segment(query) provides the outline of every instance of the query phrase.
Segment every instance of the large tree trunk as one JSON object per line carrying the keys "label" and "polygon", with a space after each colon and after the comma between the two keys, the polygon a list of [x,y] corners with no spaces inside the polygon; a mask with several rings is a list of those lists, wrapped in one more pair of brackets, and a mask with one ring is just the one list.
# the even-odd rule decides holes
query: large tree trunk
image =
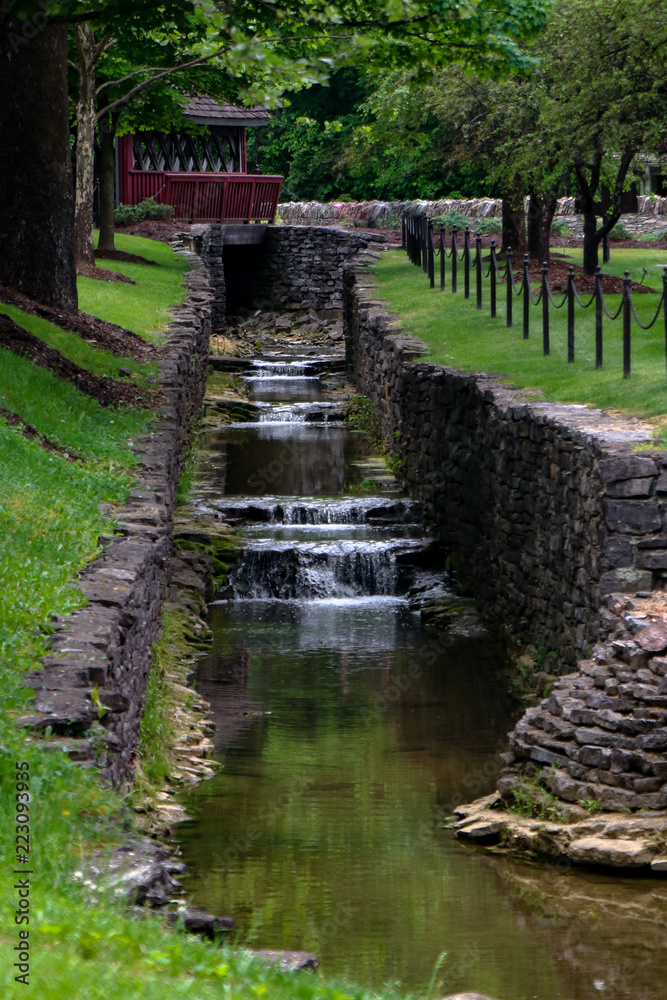
{"label": "large tree trunk", "polygon": [[70,154],[67,90],[67,29],[65,25],[42,26],[29,38],[23,37],[25,23],[7,19],[0,29],[0,235],[0,282],[17,289],[41,303],[72,311],[77,310],[77,299],[73,236],[74,200]]}
{"label": "large tree trunk", "polygon": [[524,202],[524,189],[519,179],[515,178],[513,183],[506,186],[503,191],[502,206],[502,240],[501,249],[504,253],[508,248],[512,249],[515,261],[521,259],[526,252],[526,228]]}
{"label": "large tree trunk", "polygon": [[528,252],[532,260],[549,263],[550,259],[550,241],[551,227],[557,204],[557,193],[551,191],[542,197],[531,191],[528,210]]}
{"label": "large tree trunk", "polygon": [[584,238],[583,255],[583,266],[586,274],[594,274],[599,262],[599,256],[598,252],[599,242],[597,231],[597,220],[592,200],[588,200],[582,205],[583,213],[583,234]]}
{"label": "large tree trunk", "polygon": [[79,57],[79,95],[77,105],[76,174],[75,211],[75,250],[77,266],[95,267],[93,236],[94,156],[95,130],[95,77],[96,47],[94,34],[89,24],[84,22],[75,25],[74,30]]}
{"label": "large tree trunk", "polygon": [[111,251],[115,249],[114,203],[115,199],[115,119],[113,115],[107,114],[100,120],[99,139],[98,172],[100,188],[100,224],[99,249],[103,251]]}

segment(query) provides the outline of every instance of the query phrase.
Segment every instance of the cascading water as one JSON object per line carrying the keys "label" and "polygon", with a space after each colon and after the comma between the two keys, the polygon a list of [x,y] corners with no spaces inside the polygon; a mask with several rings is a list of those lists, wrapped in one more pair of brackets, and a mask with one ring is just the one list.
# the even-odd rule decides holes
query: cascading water
{"label": "cascading water", "polygon": [[424,627],[414,609],[447,593],[443,571],[427,566],[420,506],[376,472],[365,436],[343,423],[344,403],[318,376],[343,365],[341,358],[291,357],[249,362],[244,375],[260,413],[257,423],[229,425],[203,433],[196,509],[228,519],[246,538],[230,576],[230,587],[210,608],[213,648],[197,669],[197,688],[211,705],[220,772],[185,800],[193,821],[178,827],[192,903],[209,912],[234,916],[243,942],[252,931],[262,948],[306,949],[319,955],[325,974],[341,975],[378,991],[393,981],[422,996],[437,961],[441,967],[430,995],[481,994],[504,1000],[588,1000],[599,993],[623,1000],[663,1000],[662,977],[651,972],[667,961],[664,934],[665,895],[654,880],[646,892],[618,878],[582,879],[479,854],[459,844],[441,822],[457,804],[493,790],[500,768],[498,754],[520,710],[509,698],[498,655],[488,636],[459,639]]}

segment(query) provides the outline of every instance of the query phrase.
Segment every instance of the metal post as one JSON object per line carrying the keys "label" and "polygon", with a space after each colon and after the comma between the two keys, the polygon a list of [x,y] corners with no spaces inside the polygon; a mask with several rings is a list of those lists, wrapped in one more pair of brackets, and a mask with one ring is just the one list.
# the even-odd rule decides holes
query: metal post
{"label": "metal post", "polygon": [[567,287],[567,341],[568,363],[574,362],[575,346],[574,342],[575,332],[575,324],[574,309],[575,305],[574,284],[574,269],[571,265],[568,272]]}
{"label": "metal post", "polygon": [[464,237],[464,298],[469,300],[470,292],[470,230],[468,226],[466,226]]}
{"label": "metal post", "polygon": [[422,248],[420,234],[420,220],[415,216],[414,225],[415,251],[415,258],[414,262],[416,266],[421,266],[422,260]]}
{"label": "metal post", "polygon": [[609,234],[606,234],[603,238],[603,263],[610,263],[610,245]]}
{"label": "metal post", "polygon": [[525,253],[523,263],[523,339],[529,339],[529,318],[530,296],[530,282],[529,255]]}
{"label": "metal post", "polygon": [[631,373],[631,282],[628,270],[624,271],[623,288],[623,378],[629,378]]}
{"label": "metal post", "polygon": [[667,266],[663,266],[663,310],[665,334],[666,360],[667,360]]}
{"label": "metal post", "polygon": [[547,262],[543,262],[542,269],[542,309],[543,331],[543,355],[547,357],[550,353],[550,339],[549,316],[548,285],[548,274],[549,266]]}
{"label": "metal post", "polygon": [[425,274],[428,274],[428,221],[424,215],[422,218],[421,233],[423,248],[422,261],[423,259],[423,270]]}
{"label": "metal post", "polygon": [[435,284],[434,269],[434,255],[433,232],[433,222],[430,218],[427,224],[427,238],[428,260],[428,272],[430,288],[434,288]]}
{"label": "metal post", "polygon": [[482,283],[483,271],[481,245],[481,236],[477,233],[475,242],[476,246],[476,267],[477,271],[476,276],[476,308],[481,311],[482,305]]}
{"label": "metal post", "polygon": [[597,266],[595,277],[595,335],[596,357],[596,369],[601,369],[603,366],[603,304],[602,277],[600,265]]}
{"label": "metal post", "polygon": [[457,265],[458,261],[456,239],[457,227],[452,227],[452,235],[451,252],[452,268],[451,289],[453,294],[457,292]]}
{"label": "metal post", "polygon": [[445,243],[444,226],[440,225],[440,290],[444,292],[445,286],[445,262],[446,250]]}
{"label": "metal post", "polygon": [[510,328],[513,324],[513,287],[512,268],[513,256],[511,248],[508,247],[506,254],[506,325]]}
{"label": "metal post", "polygon": [[490,262],[490,314],[491,318],[496,318],[496,249],[495,240],[491,239]]}

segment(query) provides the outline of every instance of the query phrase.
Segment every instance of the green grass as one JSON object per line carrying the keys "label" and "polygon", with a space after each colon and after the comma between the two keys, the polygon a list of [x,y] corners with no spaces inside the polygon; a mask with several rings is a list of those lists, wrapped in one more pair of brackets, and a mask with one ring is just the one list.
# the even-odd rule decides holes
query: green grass
{"label": "green grass", "polygon": [[40,432],[65,448],[96,463],[105,463],[111,468],[127,469],[135,464],[128,445],[131,439],[147,429],[148,414],[128,409],[115,410],[101,405],[94,399],[82,393],[72,384],[37,366],[27,359],[0,347],[0,406],[16,413]]}
{"label": "green grass", "polygon": [[116,249],[140,255],[157,262],[159,267],[106,260],[98,260],[100,267],[128,275],[137,285],[79,277],[78,284],[80,309],[130,330],[150,341],[160,340],[159,334],[168,325],[171,311],[186,298],[182,286],[183,276],[189,265],[166,244],[139,237],[116,235]]}
{"label": "green grass", "polygon": [[[551,400],[588,404],[653,418],[667,413],[667,378],[664,325],[662,315],[651,331],[643,332],[632,322],[632,376],[627,380],[622,378],[622,323],[620,318],[613,324],[604,319],[604,368],[595,370],[594,309],[584,312],[577,306],[575,321],[575,363],[567,364],[565,308],[557,313],[551,310],[551,355],[543,358],[541,307],[531,307],[530,339],[522,340],[522,299],[514,299],[514,326],[508,330],[505,321],[505,285],[498,286],[498,318],[491,320],[488,309],[488,278],[484,283],[483,310],[476,311],[474,275],[471,280],[471,300],[464,300],[462,292],[462,268],[459,264],[459,293],[451,295],[449,261],[446,292],[430,289],[424,271],[410,264],[403,251],[391,251],[381,255],[376,268],[378,289],[405,329],[422,339],[429,347],[429,360],[468,371],[477,370],[502,373],[503,380],[520,388],[538,390]],[[652,265],[667,262],[666,251],[624,250],[612,248],[612,263],[605,271],[621,275],[627,267],[634,279],[641,279],[643,265],[652,273],[651,287],[660,287],[661,271]],[[647,294],[634,296],[643,323],[653,317],[660,295]],[[606,296],[611,311],[616,310],[621,296]],[[574,261],[582,256],[572,251]]]}

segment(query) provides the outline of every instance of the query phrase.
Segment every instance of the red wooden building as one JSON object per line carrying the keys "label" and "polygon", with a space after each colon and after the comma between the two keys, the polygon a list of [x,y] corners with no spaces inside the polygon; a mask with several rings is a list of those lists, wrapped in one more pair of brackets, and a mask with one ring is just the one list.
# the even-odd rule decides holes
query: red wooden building
{"label": "red wooden building", "polygon": [[260,107],[247,109],[219,103],[207,97],[196,97],[187,105],[183,116],[194,125],[206,127],[207,131],[198,130],[168,134],[152,131],[124,136],[118,140],[118,199],[123,204],[134,205],[149,197],[174,207],[176,219],[180,221],[245,223],[274,221],[283,177],[247,173],[246,128],[266,126],[269,122],[268,112]]}

